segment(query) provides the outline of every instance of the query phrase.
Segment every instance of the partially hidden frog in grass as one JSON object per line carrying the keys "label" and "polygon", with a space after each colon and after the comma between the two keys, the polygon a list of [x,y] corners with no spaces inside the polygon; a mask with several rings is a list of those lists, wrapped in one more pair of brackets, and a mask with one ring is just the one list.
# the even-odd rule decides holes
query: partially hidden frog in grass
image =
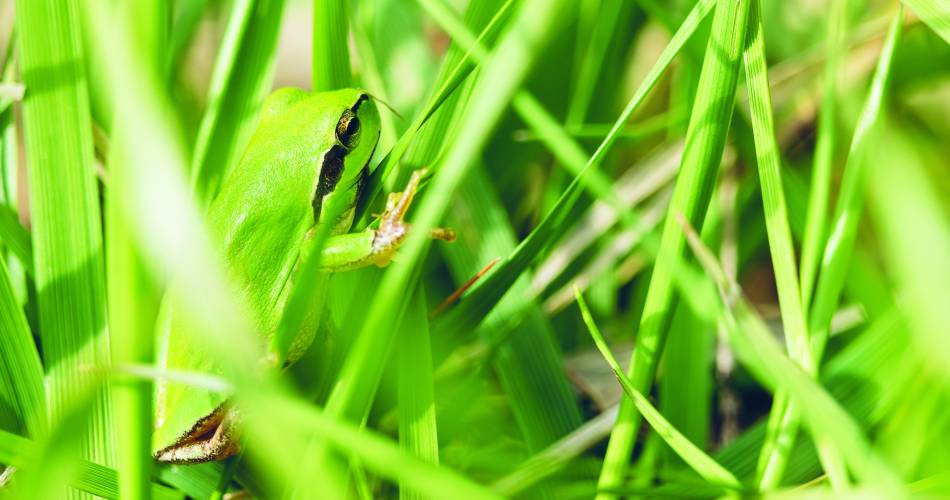
{"label": "partially hidden frog in grass", "polygon": [[[385,266],[406,237],[410,226],[402,220],[423,174],[416,171],[403,193],[392,193],[377,228],[350,234],[356,204],[380,135],[380,118],[373,98],[363,91],[351,89],[314,93],[292,88],[279,89],[266,100],[259,125],[237,167],[229,174],[208,210],[209,233],[221,246],[225,267],[250,310],[257,333],[272,338],[278,326],[308,239],[312,238],[318,221],[333,225],[320,260],[324,274],[372,265]],[[161,463],[193,463],[223,459],[238,452],[237,410],[218,392],[163,379],[157,382],[153,442],[154,458]],[[221,372],[213,356],[194,348],[193,330],[166,298],[159,320],[159,366],[166,369],[216,374]],[[286,353],[285,363],[295,362],[315,338],[321,311],[310,312]],[[335,221],[322,220],[329,197],[344,197],[335,202],[347,207]],[[434,231],[434,237],[451,240],[451,230]]]}

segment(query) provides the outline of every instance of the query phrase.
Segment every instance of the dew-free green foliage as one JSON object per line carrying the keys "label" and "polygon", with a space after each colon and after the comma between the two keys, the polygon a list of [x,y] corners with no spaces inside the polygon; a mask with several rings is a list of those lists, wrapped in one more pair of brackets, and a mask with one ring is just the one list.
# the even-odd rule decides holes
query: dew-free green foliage
{"label": "dew-free green foliage", "polygon": [[[18,2],[0,22],[0,488],[0,497],[23,498],[219,499],[237,493],[260,498],[712,498],[742,495],[949,496],[950,316],[950,169],[950,5],[944,0],[805,1],[441,0],[58,0]],[[317,250],[300,259],[273,342],[261,342],[215,242],[207,236],[203,213],[240,162],[267,94],[281,85],[323,90],[360,86],[372,94],[382,115],[382,134],[355,207],[354,231],[374,227],[389,193],[401,190],[415,169],[429,171],[409,213],[410,235],[389,267],[324,275]],[[240,412],[242,454],[223,462],[169,466],[152,460],[153,389],[162,376],[227,395]],[[221,365],[216,373],[156,371],[155,322],[164,299],[197,325],[191,349]],[[307,317],[321,315],[319,338],[295,365],[275,367],[267,350],[288,345]],[[331,233],[329,223],[313,228],[308,250],[323,248]],[[454,243],[432,242],[426,232],[448,226],[458,234]],[[332,216],[349,209],[333,197],[322,209]]]}

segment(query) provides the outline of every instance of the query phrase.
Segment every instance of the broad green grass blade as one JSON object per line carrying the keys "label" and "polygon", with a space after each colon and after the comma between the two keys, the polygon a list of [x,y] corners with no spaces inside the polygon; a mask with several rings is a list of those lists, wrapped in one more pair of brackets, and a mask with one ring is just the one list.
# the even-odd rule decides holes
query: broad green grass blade
{"label": "broad green grass blade", "polygon": [[31,436],[42,436],[46,427],[46,405],[43,382],[43,368],[24,314],[14,294],[6,264],[0,260],[0,329],[3,333],[3,340],[0,344],[0,379],[2,383],[0,391],[6,407],[15,415],[17,427],[12,430]]}
{"label": "broad green grass blade", "polygon": [[[502,38],[489,64],[484,67],[480,78],[472,93],[472,101],[480,104],[467,109],[443,159],[437,175],[417,207],[414,229],[401,249],[401,261],[393,263],[387,271],[373,300],[375,307],[368,315],[347,359],[326,406],[329,414],[359,421],[367,410],[380,377],[382,364],[392,342],[393,332],[388,327],[401,314],[397,308],[415,271],[416,264],[428,246],[427,232],[438,223],[453,193],[466,174],[475,157],[484,145],[493,126],[497,122],[510,99],[527,74],[537,52],[554,33],[563,4],[555,1],[532,0],[523,3],[516,17]],[[326,459],[321,459],[321,470],[326,470]]]}
{"label": "broad green grass blade", "polygon": [[[419,285],[411,301],[401,324],[400,343],[397,353],[399,384],[399,439],[401,447],[419,459],[437,465],[439,464],[439,445],[436,421],[436,410],[433,394],[432,358],[428,327],[427,310],[423,287]],[[405,500],[426,498],[406,485],[400,487],[400,498]]]}
{"label": "broad green grass blade", "polygon": [[864,170],[867,164],[873,160],[866,155],[871,130],[877,125],[884,103],[896,47],[901,35],[903,11],[899,8],[891,24],[873,76],[870,88],[859,117],[849,150],[848,159],[842,177],[841,186],[829,236],[825,248],[815,295],[815,300],[809,316],[809,330],[813,357],[816,363],[820,363],[828,339],[830,321],[836,309],[853,249],[863,205]]}
{"label": "broad green grass blade", "polygon": [[312,87],[314,91],[325,91],[351,87],[351,78],[349,52],[349,33],[348,0],[314,0]]}
{"label": "broad green grass blade", "polygon": [[838,75],[840,69],[846,28],[845,10],[847,5],[847,0],[832,0],[828,18],[822,91],[823,95],[819,112],[811,185],[808,196],[808,203],[801,255],[801,289],[803,308],[807,313],[810,305],[823,245],[826,237],[829,197],[834,156],[837,143]]}
{"label": "broad green grass blade", "polygon": [[0,243],[16,257],[29,274],[33,275],[34,271],[34,266],[33,251],[30,233],[20,223],[16,214],[10,206],[4,204],[0,204]]}
{"label": "broad green grass blade", "polygon": [[[443,328],[460,329],[473,328],[479,323],[536,257],[551,243],[566,232],[568,225],[564,222],[578,200],[583,188],[591,188],[597,195],[611,201],[616,198],[609,194],[611,183],[605,176],[597,176],[597,167],[634,111],[638,108],[713,5],[715,0],[700,0],[654,64],[610,131],[592,156],[586,159],[583,151],[535,99],[523,93],[516,96],[516,103],[522,116],[531,119],[532,126],[542,130],[538,135],[547,139],[546,143],[561,164],[575,172],[575,178],[545,217],[505,260],[496,266],[492,274],[481,280],[459,305],[438,318],[434,324],[435,331]],[[635,219],[623,209],[618,214],[635,226]],[[592,178],[599,177],[600,181],[587,181],[588,173]]]}
{"label": "broad green grass blade", "polygon": [[[873,450],[859,427],[848,413],[808,374],[782,353],[767,326],[744,299],[737,284],[729,280],[713,255],[683,220],[689,243],[701,264],[721,292],[720,310],[713,313],[728,333],[730,344],[739,359],[772,391],[786,389],[800,406],[804,417],[812,434],[833,444],[844,458],[851,471],[860,482],[880,488],[883,494],[901,495],[903,488],[901,481]],[[707,283],[693,281],[686,286],[700,294],[711,294]]]}
{"label": "broad green grass blade", "polygon": [[734,475],[705,453],[669,423],[644,395],[635,388],[614,356],[595,323],[579,289],[575,288],[575,296],[584,321],[596,346],[612,369],[628,397],[654,430],[692,469],[709,482],[733,490],[742,490],[742,484]]}
{"label": "broad green grass blade", "polygon": [[[17,24],[21,45],[21,72],[29,93],[22,105],[30,188],[36,285],[38,296],[40,333],[47,376],[47,394],[50,418],[55,422],[81,389],[92,380],[90,367],[107,366],[109,359],[106,323],[103,253],[98,196],[93,167],[92,134],[77,2],[69,0],[52,4],[23,1],[17,2]],[[109,394],[103,393],[92,414],[87,436],[83,440],[83,458],[107,465],[115,463],[115,441],[114,422]]]}
{"label": "broad green grass blade", "polygon": [[[114,122],[109,161],[110,180],[106,196],[107,254],[107,279],[109,298],[109,319],[114,367],[135,364],[151,365],[154,361],[154,326],[160,299],[158,291],[145,266],[134,240],[131,227],[140,222],[135,216],[129,217],[123,208],[132,204],[123,198],[134,194],[128,150],[135,147],[120,119]],[[153,386],[150,379],[130,377],[111,381],[116,412],[116,427],[121,439],[118,444],[118,468],[121,497],[129,499],[148,499],[151,492],[150,476],[153,464],[151,443]],[[171,6],[165,0],[126,1],[118,5],[118,17],[129,32],[125,37],[136,45],[129,49],[139,55],[158,89],[166,88],[167,32]]]}
{"label": "broad green grass blade", "polygon": [[192,185],[199,198],[206,202],[213,198],[228,170],[239,158],[257,123],[257,117],[266,96],[270,93],[273,82],[277,38],[284,6],[284,0],[236,0],[216,59],[208,92],[208,106],[203,116],[194,149],[191,166]]}
{"label": "broad green grass blade", "polygon": [[[765,54],[765,45],[760,2],[754,0],[750,9],[749,45],[745,48],[744,62],[761,191],[772,264],[774,270],[786,346],[790,357],[808,373],[813,373],[815,368],[810,352],[796,264],[796,258],[790,230],[781,174],[782,165],[774,125]],[[766,490],[774,488],[780,480],[797,428],[793,423],[789,423],[770,436],[763,448],[761,477],[759,487]],[[772,418],[782,419],[787,411],[785,395],[779,394],[776,398]]]}
{"label": "broad green grass blade", "polygon": [[946,0],[901,0],[905,4],[918,16],[934,31],[946,41],[950,44],[950,3]]}
{"label": "broad green grass blade", "polygon": [[[675,220],[675,214],[681,214],[695,225],[702,224],[721,159],[732,114],[746,30],[749,2],[745,0],[736,2],[720,0],[718,4],[688,131],[682,160],[648,291],[629,374],[636,390],[647,391],[652,383],[674,303],[673,268],[679,265],[684,252],[685,239]],[[598,485],[602,490],[619,486],[624,476],[639,426],[639,417],[631,403],[623,400],[617,422],[611,436]],[[598,494],[599,499],[614,498],[608,494]]]}

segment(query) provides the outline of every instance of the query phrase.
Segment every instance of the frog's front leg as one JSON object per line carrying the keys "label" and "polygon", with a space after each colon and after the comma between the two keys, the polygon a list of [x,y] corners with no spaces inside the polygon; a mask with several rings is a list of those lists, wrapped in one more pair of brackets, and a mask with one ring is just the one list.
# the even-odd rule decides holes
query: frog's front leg
{"label": "frog's front leg", "polygon": [[[425,170],[417,170],[413,174],[405,190],[400,193],[392,193],[388,196],[385,212],[379,216],[379,227],[375,229],[368,229],[362,232],[333,236],[328,239],[321,258],[321,269],[332,272],[341,271],[363,267],[370,265],[385,266],[391,261],[397,250],[405,240],[410,230],[410,224],[405,222],[404,218],[421,181],[425,174]],[[452,230],[441,228],[436,228],[430,231],[430,237],[446,241],[454,241],[455,235]]]}

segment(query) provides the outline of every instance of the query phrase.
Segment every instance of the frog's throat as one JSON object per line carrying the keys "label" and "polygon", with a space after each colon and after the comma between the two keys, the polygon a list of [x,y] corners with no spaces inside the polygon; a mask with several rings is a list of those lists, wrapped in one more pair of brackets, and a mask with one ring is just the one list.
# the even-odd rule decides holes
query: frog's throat
{"label": "frog's throat", "polygon": [[154,455],[155,460],[161,463],[189,464],[220,460],[238,453],[237,441],[234,430],[233,413],[224,402],[208,415],[198,420],[194,426],[180,437],[171,445],[158,451]]}

